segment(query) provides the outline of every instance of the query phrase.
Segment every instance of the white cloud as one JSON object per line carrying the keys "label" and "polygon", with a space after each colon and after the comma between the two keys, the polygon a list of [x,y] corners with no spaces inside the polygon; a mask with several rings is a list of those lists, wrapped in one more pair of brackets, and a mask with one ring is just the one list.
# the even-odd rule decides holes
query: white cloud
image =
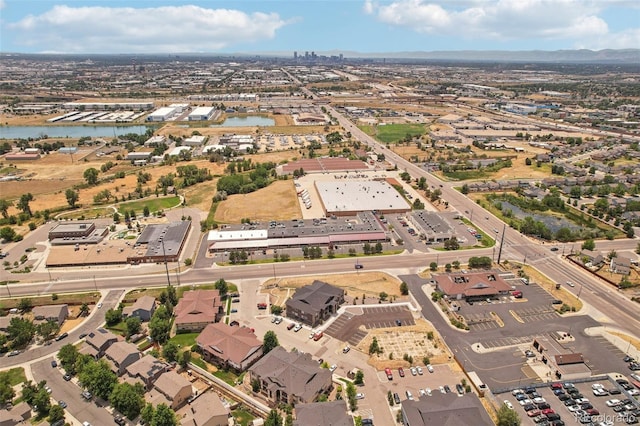
{"label": "white cloud", "polygon": [[209,9],[191,5],[136,9],[123,7],[72,7],[59,5],[40,15],[28,16],[17,22],[8,24],[17,44],[38,46],[42,50],[61,52],[113,53],[134,52],[202,52],[219,50],[235,44],[254,42],[274,38],[277,30],[288,24],[278,14],[257,12],[249,14],[237,10],[225,9]]}
{"label": "white cloud", "polygon": [[0,10],[5,8],[6,4],[5,0],[0,0]]}
{"label": "white cloud", "polygon": [[363,9],[364,13],[369,15],[374,13],[375,6],[371,0],[366,0],[364,4]]}
{"label": "white cloud", "polygon": [[[597,0],[464,0],[454,2],[419,0],[397,0],[388,4],[378,6],[371,10],[380,21],[395,26],[408,28],[420,33],[462,38],[470,40],[495,40],[499,41],[520,40],[573,40],[574,45],[601,46],[600,40],[613,38],[606,21],[598,15],[607,3]],[[638,47],[637,31],[628,31],[624,38],[627,47]],[[615,46],[621,46],[621,40],[616,40]]]}

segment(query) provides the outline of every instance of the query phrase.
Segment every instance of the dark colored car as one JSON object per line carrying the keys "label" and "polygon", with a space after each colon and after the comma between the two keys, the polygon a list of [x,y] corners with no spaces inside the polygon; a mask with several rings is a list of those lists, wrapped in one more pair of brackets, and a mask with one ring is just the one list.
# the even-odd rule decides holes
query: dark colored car
{"label": "dark colored car", "polygon": [[458,383],[457,385],[456,383],[456,389],[458,393],[458,394],[463,395],[464,393],[464,389],[462,385]]}
{"label": "dark colored car", "polygon": [[405,375],[404,371],[402,367],[398,368],[398,373],[400,377],[405,377]]}
{"label": "dark colored car", "polygon": [[393,394],[394,401],[396,404],[400,404],[400,398],[398,393],[397,392]]}
{"label": "dark colored car", "polygon": [[56,368],[58,364],[57,364],[56,360],[52,360],[51,362],[51,366],[54,368]]}
{"label": "dark colored car", "polygon": [[79,336],[80,339],[85,338],[87,335],[87,333],[81,333]]}
{"label": "dark colored car", "polygon": [[70,381],[71,379],[71,375],[67,374],[66,373],[63,377],[64,380],[66,381]]}
{"label": "dark colored car", "polygon": [[444,388],[446,393],[451,393],[451,390],[449,386],[447,385],[445,385]]}
{"label": "dark colored car", "polygon": [[57,341],[59,341],[67,337],[68,337],[68,332],[67,334],[66,332],[61,334],[54,339]]}
{"label": "dark colored car", "polygon": [[126,421],[120,416],[118,415],[114,417],[114,422],[119,425],[122,426],[126,424]]}

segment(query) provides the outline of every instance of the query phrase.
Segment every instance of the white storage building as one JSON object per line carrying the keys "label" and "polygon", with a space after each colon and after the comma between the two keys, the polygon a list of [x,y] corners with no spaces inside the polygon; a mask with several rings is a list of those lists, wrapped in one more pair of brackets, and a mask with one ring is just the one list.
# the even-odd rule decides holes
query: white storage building
{"label": "white storage building", "polygon": [[188,121],[203,121],[210,120],[213,115],[214,115],[215,111],[215,107],[198,107],[191,112],[188,116]]}
{"label": "white storage building", "polygon": [[165,121],[175,115],[177,111],[175,107],[163,107],[156,110],[147,116],[147,121],[160,122]]}

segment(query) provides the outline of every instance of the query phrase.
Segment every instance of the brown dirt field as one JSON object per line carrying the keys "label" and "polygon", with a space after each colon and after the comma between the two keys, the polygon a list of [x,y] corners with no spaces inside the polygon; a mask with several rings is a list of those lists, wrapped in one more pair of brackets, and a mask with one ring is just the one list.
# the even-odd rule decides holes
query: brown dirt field
{"label": "brown dirt field", "polygon": [[417,155],[420,160],[424,159],[428,154],[428,152],[417,148],[418,147],[413,144],[409,146],[401,145],[397,145],[391,144],[390,147],[393,152],[403,157],[404,159],[409,160],[412,155]]}
{"label": "brown dirt field", "polygon": [[[72,314],[63,324],[60,330],[60,333],[68,332],[81,323],[86,319],[84,317],[80,318],[72,318]],[[78,313],[73,312],[73,316],[74,316]]]}
{"label": "brown dirt field", "polygon": [[[370,330],[366,337],[358,344],[357,348],[364,353],[368,353],[368,349],[374,337],[378,340],[379,346],[384,350],[383,354],[369,357],[368,363],[378,370],[383,370],[387,368],[397,369],[399,367],[407,368],[411,366],[408,362],[402,359],[405,352],[414,358],[413,366],[423,365],[423,357],[428,356],[431,364],[442,364],[449,363],[451,358],[437,330],[428,322],[421,318],[416,320],[416,325],[404,327],[402,329],[390,328]],[[434,339],[429,341],[426,334],[430,331],[434,333]],[[389,354],[393,352],[393,360],[389,359]],[[404,350],[410,346],[412,350]]]}
{"label": "brown dirt field", "polygon": [[217,191],[216,187],[218,179],[214,178],[213,180],[204,182],[189,188],[185,188],[183,193],[187,206],[207,212],[211,209],[212,199]]}
{"label": "brown dirt field", "polygon": [[296,277],[267,280],[263,286],[263,292],[267,292],[272,295],[272,303],[283,305],[287,298],[293,294],[293,290],[300,287],[311,284],[314,280],[319,280],[344,289],[347,294],[356,297],[361,297],[363,293],[377,298],[380,292],[385,292],[391,297],[400,297],[400,293],[399,288],[401,281],[394,277],[382,272],[365,272],[357,273]]}
{"label": "brown dirt field", "polygon": [[296,150],[285,150],[281,151],[276,151],[265,153],[247,155],[246,158],[250,158],[253,162],[273,162],[277,164],[280,164],[286,161],[293,162],[295,157],[295,159],[300,159],[301,157],[300,153]]}
{"label": "brown dirt field", "polygon": [[230,196],[228,199],[220,203],[216,211],[215,220],[222,223],[239,223],[242,218],[248,218],[261,221],[268,220],[282,220],[298,218],[302,218],[302,216],[295,189],[294,184],[292,180],[276,181],[267,187],[249,194],[239,194]]}

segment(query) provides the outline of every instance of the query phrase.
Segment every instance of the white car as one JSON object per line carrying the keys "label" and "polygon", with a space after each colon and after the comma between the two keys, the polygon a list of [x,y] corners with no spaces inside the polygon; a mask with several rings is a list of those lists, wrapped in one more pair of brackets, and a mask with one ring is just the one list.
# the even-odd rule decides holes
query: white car
{"label": "white car", "polygon": [[603,385],[599,383],[592,384],[592,389],[603,389],[604,387]]}
{"label": "white car", "polygon": [[520,389],[516,389],[511,392],[513,396],[515,396],[519,394],[523,394],[524,392],[524,390]]}
{"label": "white car", "polygon": [[418,375],[423,375],[423,370],[422,368],[418,366],[417,368],[416,366],[416,368]]}
{"label": "white car", "polygon": [[309,336],[309,339],[313,339],[315,336],[315,332],[312,331]]}
{"label": "white car", "polygon": [[361,400],[359,399],[364,399],[365,395],[362,393],[357,393],[356,395],[356,399]]}
{"label": "white car", "polygon": [[618,405],[622,402],[618,399],[611,399],[606,401],[606,405],[609,407],[613,407]]}
{"label": "white car", "polygon": [[546,403],[546,400],[542,397],[537,397],[533,399],[533,403],[538,404]]}
{"label": "white car", "polygon": [[337,365],[334,364],[330,366],[329,370],[332,372],[333,372],[337,369]]}
{"label": "white car", "polygon": [[446,394],[446,391],[443,386],[439,386],[439,389],[442,394]]}
{"label": "white car", "polygon": [[509,409],[513,409],[514,408],[512,404],[509,400],[504,400],[504,405],[506,405]]}
{"label": "white car", "polygon": [[529,404],[533,404],[534,402],[530,399],[524,399],[518,402],[522,406],[528,405]]}
{"label": "white car", "polygon": [[627,391],[628,394],[632,396],[640,395],[640,390],[636,389],[631,389]]}
{"label": "white car", "polygon": [[434,369],[432,365],[431,364],[427,364],[427,366],[426,367],[429,372],[432,373],[434,372]]}
{"label": "white car", "polygon": [[569,281],[567,281],[567,285],[571,287],[575,287],[575,284],[573,282]]}
{"label": "white car", "polygon": [[419,388],[419,395],[422,396],[426,396],[426,392],[425,390],[421,388],[420,390]]}
{"label": "white car", "polygon": [[412,375],[415,376],[417,375],[417,369],[415,367],[411,367],[410,370]]}
{"label": "white car", "polygon": [[429,396],[433,395],[432,394],[432,390],[431,389],[427,387],[426,389],[425,387],[425,393]]}
{"label": "white car", "polygon": [[349,346],[345,346],[342,351],[344,355],[345,354],[348,353],[350,351],[350,347]]}
{"label": "white car", "polygon": [[296,325],[293,329],[294,332],[297,332],[301,330],[302,328],[303,327],[299,324],[296,324]]}
{"label": "white car", "polygon": [[103,306],[102,302],[101,302],[97,304],[97,308],[101,308]]}

